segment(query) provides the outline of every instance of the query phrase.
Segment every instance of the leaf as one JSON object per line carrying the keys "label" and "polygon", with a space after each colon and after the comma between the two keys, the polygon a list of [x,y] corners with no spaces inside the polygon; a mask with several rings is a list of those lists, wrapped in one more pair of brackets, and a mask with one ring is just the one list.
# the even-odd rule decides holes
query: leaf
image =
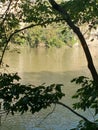
{"label": "leaf", "polygon": [[62,84],[57,84],[55,88],[57,91],[61,93],[61,87],[64,85]]}

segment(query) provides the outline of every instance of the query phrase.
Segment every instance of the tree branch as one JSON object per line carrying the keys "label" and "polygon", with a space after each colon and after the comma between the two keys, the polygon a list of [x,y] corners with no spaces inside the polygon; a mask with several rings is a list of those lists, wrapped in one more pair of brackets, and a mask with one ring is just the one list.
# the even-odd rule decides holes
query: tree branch
{"label": "tree branch", "polygon": [[7,47],[12,37],[16,34],[23,31],[28,29],[31,28],[35,27],[36,26],[43,26],[48,23],[49,24],[55,22],[61,21],[65,19],[61,18],[63,19],[59,18],[61,19],[55,19],[49,23],[50,22],[45,21],[42,23],[35,24],[31,24],[18,30],[16,30],[11,34],[10,34],[9,38],[7,38],[3,51],[0,59],[0,66],[2,64],[3,58]]}
{"label": "tree branch", "polygon": [[81,118],[87,122],[94,123],[92,122],[80,114],[78,113],[68,106],[61,102],[56,102],[56,104],[58,104],[66,108],[76,115]]}
{"label": "tree branch", "polygon": [[48,0],[51,5],[52,5],[53,9],[54,9],[59,12],[64,19],[65,19],[65,23],[66,21],[69,26],[77,36],[79,39],[85,54],[87,60],[88,66],[89,69],[93,78],[97,83],[98,81],[98,75],[94,65],[92,57],[88,47],[85,39],[79,28],[74,24],[69,15],[65,9],[66,8],[62,9],[64,8],[62,7],[58,4],[54,1],[56,0]]}
{"label": "tree branch", "polygon": [[[0,24],[3,25],[4,21],[6,20],[7,12],[9,11],[12,1],[13,0],[10,0],[10,1],[7,8],[3,14],[2,13],[1,19],[3,19],[1,22]],[[3,18],[3,17],[4,17],[5,18]]]}
{"label": "tree branch", "polygon": [[48,113],[38,125],[40,125],[46,118],[47,120],[47,116],[48,117],[55,111],[56,105],[55,103],[55,105],[51,112]]}

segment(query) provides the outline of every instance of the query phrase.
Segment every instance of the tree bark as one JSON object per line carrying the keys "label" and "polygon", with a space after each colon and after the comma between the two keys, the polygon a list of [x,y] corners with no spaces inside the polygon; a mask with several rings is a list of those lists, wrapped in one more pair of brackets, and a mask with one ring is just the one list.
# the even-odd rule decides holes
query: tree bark
{"label": "tree bark", "polygon": [[80,41],[81,44],[85,54],[87,60],[88,66],[89,69],[93,78],[93,80],[97,81],[98,83],[98,75],[95,67],[93,61],[91,54],[85,39],[79,28],[79,27],[76,26],[72,21],[69,15],[65,9],[64,9],[59,5],[54,1],[56,0],[49,0],[49,3],[52,5],[53,9],[54,9],[60,13],[65,21],[77,36]]}

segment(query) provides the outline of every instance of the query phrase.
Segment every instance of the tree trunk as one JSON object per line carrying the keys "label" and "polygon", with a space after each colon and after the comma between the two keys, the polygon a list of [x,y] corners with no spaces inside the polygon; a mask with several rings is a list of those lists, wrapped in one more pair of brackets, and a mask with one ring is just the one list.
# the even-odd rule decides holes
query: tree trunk
{"label": "tree trunk", "polygon": [[85,39],[79,28],[75,25],[74,24],[71,20],[70,16],[69,15],[65,9],[64,9],[59,5],[54,1],[56,0],[49,0],[49,3],[52,5],[53,9],[54,9],[60,13],[67,23],[71,28],[73,31],[77,36],[80,41],[81,44],[85,54],[87,60],[88,66],[89,69],[94,80],[98,82],[98,75],[95,67],[93,61],[91,54],[88,47]]}

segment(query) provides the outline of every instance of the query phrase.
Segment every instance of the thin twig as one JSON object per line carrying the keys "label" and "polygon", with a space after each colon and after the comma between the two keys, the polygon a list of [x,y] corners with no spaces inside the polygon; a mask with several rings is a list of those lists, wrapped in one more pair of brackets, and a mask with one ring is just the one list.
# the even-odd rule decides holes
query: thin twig
{"label": "thin twig", "polygon": [[10,0],[10,1],[6,10],[1,17],[1,20],[4,16],[4,18],[0,24],[2,25],[6,19],[7,13],[9,11],[12,1],[13,0]]}
{"label": "thin twig", "polygon": [[94,121],[95,123],[95,117],[93,113],[92,113],[90,109],[88,109],[90,114],[92,115]]}
{"label": "thin twig", "polygon": [[52,111],[45,116],[41,122],[40,120],[40,122],[37,126],[41,125],[41,123],[51,115],[54,111],[56,107],[56,103]]}
{"label": "thin twig", "polygon": [[49,116],[53,113],[56,107],[56,103],[52,111],[45,116],[42,121],[41,121],[36,125],[32,127],[32,129],[38,126],[40,126],[43,121]]}

